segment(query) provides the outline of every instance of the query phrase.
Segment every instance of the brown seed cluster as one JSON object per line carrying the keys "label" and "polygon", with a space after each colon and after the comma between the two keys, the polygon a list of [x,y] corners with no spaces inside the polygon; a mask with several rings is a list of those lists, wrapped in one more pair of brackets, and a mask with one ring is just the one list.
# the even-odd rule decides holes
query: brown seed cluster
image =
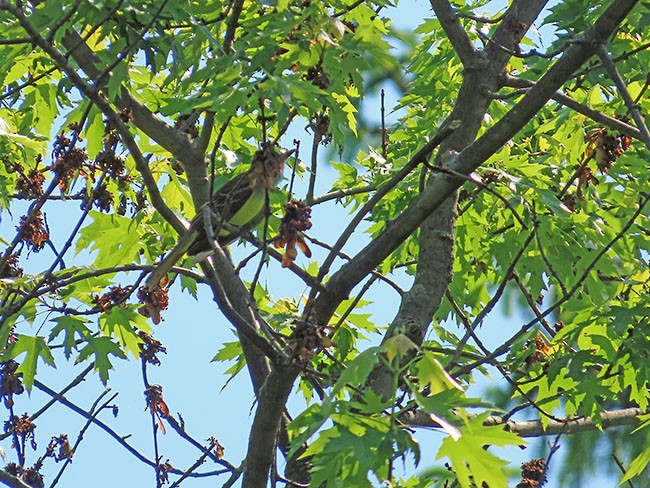
{"label": "brown seed cluster", "polygon": [[296,324],[290,337],[290,343],[294,352],[294,356],[300,360],[306,360],[311,358],[324,349],[335,345],[327,334],[328,326],[320,326],[310,323],[300,322]]}
{"label": "brown seed cluster", "polygon": [[9,360],[9,361],[2,363],[0,367],[0,397],[2,397],[7,408],[11,408],[14,404],[13,399],[13,395],[19,395],[23,393],[24,389],[19,374],[15,374],[20,364],[13,360]]}
{"label": "brown seed cluster", "polygon": [[293,263],[297,256],[297,246],[308,258],[312,256],[311,251],[305,241],[302,233],[312,227],[310,219],[311,213],[311,208],[303,202],[299,200],[293,200],[285,205],[285,213],[280,226],[280,234],[274,241],[275,248],[284,248],[285,252],[282,261],[282,267],[288,267]]}
{"label": "brown seed cluster", "polygon": [[517,486],[517,488],[539,488],[546,482],[545,473],[545,458],[539,458],[526,462],[522,464],[522,481]]}
{"label": "brown seed cluster", "polygon": [[30,248],[35,252],[42,250],[49,237],[49,233],[46,228],[44,222],[43,215],[39,210],[29,215],[21,217],[20,222],[16,229],[19,233],[21,241],[25,243]]}
{"label": "brown seed cluster", "polygon": [[150,364],[157,366],[162,364],[156,354],[168,352],[159,340],[153,339],[150,335],[143,331],[139,331],[137,335],[141,338],[143,342],[139,344],[140,352],[140,357],[145,361]]}
{"label": "brown seed cluster", "polygon": [[131,293],[131,287],[111,286],[108,291],[100,296],[95,294],[92,299],[93,303],[103,312],[110,312],[111,309],[116,306],[123,308],[127,307],[124,302],[125,298]]}
{"label": "brown seed cluster", "polygon": [[42,475],[34,468],[24,468],[14,463],[10,463],[4,468],[7,473],[20,479],[26,484],[34,488],[41,488],[45,487]]}
{"label": "brown seed cluster", "polygon": [[167,309],[169,303],[168,290],[159,285],[157,285],[153,290],[149,290],[145,285],[138,290],[137,297],[144,306],[139,309],[139,312],[146,317],[150,317],[156,326],[162,320],[161,311]]}
{"label": "brown seed cluster", "polygon": [[67,434],[63,434],[52,438],[46,449],[46,455],[54,458],[57,463],[64,460],[69,460],[71,461],[74,454],[72,447],[69,442]]}
{"label": "brown seed cluster", "polygon": [[10,254],[5,261],[4,264],[0,265],[0,279],[13,278],[18,278],[23,276],[23,270],[18,264],[19,254]]}

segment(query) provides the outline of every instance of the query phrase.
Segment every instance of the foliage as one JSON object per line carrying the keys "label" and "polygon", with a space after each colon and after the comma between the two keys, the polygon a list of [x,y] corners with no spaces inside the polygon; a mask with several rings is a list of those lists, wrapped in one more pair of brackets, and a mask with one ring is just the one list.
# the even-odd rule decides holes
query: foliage
{"label": "foliage", "polygon": [[[260,487],[279,478],[275,450],[284,455],[289,486],[507,486],[541,486],[546,476],[574,471],[564,479],[579,480],[598,448],[606,447],[623,470],[617,477],[643,485],[648,465],[650,350],[649,184],[650,134],[644,120],[649,110],[650,9],[633,0],[551,2],[515,0],[501,12],[484,12],[485,2],[433,1],[411,33],[394,27],[395,5],[384,0],[313,2],[86,0],[0,2],[0,209],[3,249],[0,258],[1,393],[8,415],[4,433],[16,454],[0,479],[11,486],[40,486],[49,461],[63,462],[56,483],[75,452],[64,436],[54,437],[42,457],[31,459],[25,440],[35,445],[33,417],[14,415],[14,407],[37,409],[19,394],[36,388],[83,417],[91,424],[105,430],[134,456],[132,462],[154,467],[156,483],[191,484],[205,475],[224,476],[224,486]],[[246,368],[256,399],[245,463],[224,459],[224,449],[214,437],[198,442],[170,412],[159,385],[149,383],[148,375],[176,345],[156,340],[168,307],[179,307],[184,295],[200,298],[207,289],[236,334],[235,340],[224,332],[213,361],[228,363],[226,384]],[[238,247],[229,255],[216,245],[208,262],[184,257],[159,287],[143,284],[159,258],[174,249],[191,219],[204,219],[210,196],[233,178],[247,178],[248,162],[279,145],[295,149],[280,187],[270,193],[260,225],[240,231],[247,255]],[[108,387],[117,363],[140,375],[154,436],[154,456],[141,453],[98,417],[112,402],[98,399],[89,413],[42,382],[44,365],[70,373],[69,390],[93,372]],[[203,453],[189,469],[176,469],[172,452],[159,453],[159,437],[166,427]],[[524,439],[557,433],[552,449],[518,473],[511,454]],[[431,453],[419,444],[420,431],[432,428],[440,432],[441,441]],[[394,121],[385,119],[384,87],[398,92]],[[466,391],[488,383],[501,393],[473,398]],[[368,313],[373,290],[391,313]],[[515,304],[517,312],[498,325],[488,317]],[[597,441],[581,447],[578,431],[591,429]],[[568,447],[561,468],[552,457],[561,443]],[[218,471],[200,472],[205,460],[218,464]],[[633,435],[619,427],[625,424],[639,427]],[[513,420],[522,411],[533,424]]]}

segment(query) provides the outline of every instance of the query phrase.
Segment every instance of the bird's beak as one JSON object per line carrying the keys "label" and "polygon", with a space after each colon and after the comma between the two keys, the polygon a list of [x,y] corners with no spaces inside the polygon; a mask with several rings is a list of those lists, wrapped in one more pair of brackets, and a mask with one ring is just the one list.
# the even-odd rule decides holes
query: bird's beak
{"label": "bird's beak", "polygon": [[295,149],[291,149],[280,154],[280,160],[283,162],[287,160],[295,151]]}

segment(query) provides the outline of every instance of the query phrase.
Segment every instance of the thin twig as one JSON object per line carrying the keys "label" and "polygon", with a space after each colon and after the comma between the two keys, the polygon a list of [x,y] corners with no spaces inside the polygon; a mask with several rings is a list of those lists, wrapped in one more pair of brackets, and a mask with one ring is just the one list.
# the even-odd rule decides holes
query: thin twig
{"label": "thin twig", "polygon": [[635,103],[630,94],[624,81],[607,51],[604,45],[601,44],[597,50],[597,52],[605,68],[616,85],[619,92],[628,110],[635,122],[638,129],[642,135],[642,139],[648,149],[650,149],[650,132],[646,126],[644,118],[641,114],[638,107]]}

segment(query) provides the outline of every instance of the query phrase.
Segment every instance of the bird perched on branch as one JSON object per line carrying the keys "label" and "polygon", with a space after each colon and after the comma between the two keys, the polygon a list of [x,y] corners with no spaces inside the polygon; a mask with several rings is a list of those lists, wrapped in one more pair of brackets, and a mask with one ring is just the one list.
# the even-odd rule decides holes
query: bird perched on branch
{"label": "bird perched on branch", "polygon": [[[214,194],[210,203],[213,227],[217,243],[221,246],[226,246],[238,237],[238,232],[223,228],[223,222],[249,230],[259,224],[263,216],[267,192],[274,191],[282,177],[285,162],[295,150],[279,152],[269,143],[256,152],[247,172],[239,175],[229,181]],[[174,248],[158,265],[151,274],[146,283],[147,288],[151,290],[155,288],[171,269],[185,254],[196,255],[213,249],[204,226],[204,212],[199,211],[190,224],[188,231],[182,235]]]}

